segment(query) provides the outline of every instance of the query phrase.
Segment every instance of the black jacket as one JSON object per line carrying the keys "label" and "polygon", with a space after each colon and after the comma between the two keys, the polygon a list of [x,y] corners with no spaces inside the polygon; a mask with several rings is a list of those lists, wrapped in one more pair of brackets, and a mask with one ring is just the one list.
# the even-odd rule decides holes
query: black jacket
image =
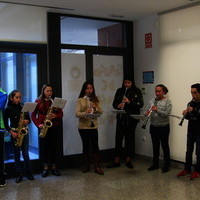
{"label": "black jacket", "polygon": [[[119,110],[121,109],[117,108],[117,106],[121,103],[124,97],[124,95],[129,99],[130,103],[125,103],[124,109],[128,118],[131,119],[130,114],[140,114],[140,110],[143,106],[144,105],[143,98],[142,94],[139,88],[134,87],[127,89],[127,92],[124,86],[121,88],[117,89],[113,102],[113,108]],[[117,119],[119,119],[119,113],[117,116]],[[126,95],[125,92],[125,90],[126,91]]]}
{"label": "black jacket", "polygon": [[[5,127],[8,132],[11,130],[11,126],[13,128],[17,128],[18,126],[20,115],[22,109],[22,105],[20,104],[11,104],[13,105],[9,105],[4,111],[4,121]],[[24,119],[29,120],[30,122],[30,118],[29,113],[25,113],[25,115]],[[10,126],[9,123],[9,119],[10,121]]]}
{"label": "black jacket", "polygon": [[193,107],[193,111],[189,113],[184,117],[189,120],[188,125],[188,131],[191,132],[199,132],[200,134],[200,102],[195,101],[191,100],[193,101],[189,102],[188,106]]}

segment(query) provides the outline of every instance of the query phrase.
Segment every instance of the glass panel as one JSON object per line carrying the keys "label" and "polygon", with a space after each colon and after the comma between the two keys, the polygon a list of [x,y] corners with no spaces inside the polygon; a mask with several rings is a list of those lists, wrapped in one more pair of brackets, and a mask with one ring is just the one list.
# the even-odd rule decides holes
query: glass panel
{"label": "glass panel", "polygon": [[[68,51],[62,49],[61,59],[62,65],[62,98],[67,99],[67,107],[66,105],[64,109],[63,126],[63,154],[66,155],[71,155],[79,153],[81,153],[82,149],[82,145],[78,131],[78,120],[75,116],[75,107],[83,82],[85,82],[86,74],[85,54],[66,53],[62,53]],[[82,51],[83,53],[83,50],[79,50]]]}
{"label": "glass panel", "polygon": [[121,86],[123,78],[123,56],[112,56],[98,55],[94,55],[93,58],[93,63],[94,83],[97,96],[99,97],[102,104],[103,112],[102,116],[99,119],[99,126],[98,128],[100,137],[99,138],[99,145],[101,150],[104,149],[109,149],[114,148],[116,124],[116,117],[114,113],[112,111],[113,109],[112,104],[116,90]]}
{"label": "glass panel", "polygon": [[[23,96],[23,102],[33,102],[37,97],[37,55],[35,54],[24,53],[0,52],[0,74],[1,86],[8,95],[12,90],[17,89],[22,92]],[[32,122],[29,126],[29,151],[30,159],[38,159],[38,132],[36,127],[35,127]],[[5,136],[5,162],[13,162],[13,155],[11,142],[9,134],[6,131]]]}
{"label": "glass panel", "polygon": [[117,47],[125,47],[124,28],[123,23],[116,22],[110,21],[106,21],[87,19],[62,16],[61,16],[60,20],[61,24],[61,43],[64,44],[88,45],[96,46]]}

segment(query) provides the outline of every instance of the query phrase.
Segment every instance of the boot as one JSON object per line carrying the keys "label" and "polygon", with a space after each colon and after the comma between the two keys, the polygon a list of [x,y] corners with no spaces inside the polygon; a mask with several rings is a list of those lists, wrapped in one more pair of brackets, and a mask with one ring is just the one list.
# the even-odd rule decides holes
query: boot
{"label": "boot", "polygon": [[83,166],[82,173],[86,173],[90,171],[90,167],[89,156],[88,154],[83,154],[84,168]]}
{"label": "boot", "polygon": [[99,154],[94,154],[94,163],[95,161],[94,166],[94,172],[100,175],[104,175],[104,173],[101,169],[99,163],[99,156],[100,158]]}

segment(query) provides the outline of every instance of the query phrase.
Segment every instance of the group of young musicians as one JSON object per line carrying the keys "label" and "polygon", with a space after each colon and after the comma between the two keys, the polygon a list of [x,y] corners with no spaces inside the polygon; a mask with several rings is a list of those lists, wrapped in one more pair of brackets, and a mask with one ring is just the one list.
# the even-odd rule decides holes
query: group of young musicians
{"label": "group of young musicians", "polygon": [[[52,101],[55,98],[52,85],[47,84],[42,87],[40,96],[36,99],[37,105],[30,118],[28,112],[22,117],[21,113],[22,107],[21,101],[22,97],[21,91],[15,90],[8,95],[8,102],[6,107],[7,96],[4,91],[0,90],[0,143],[0,188],[6,185],[4,170],[3,147],[4,130],[6,129],[11,135],[13,146],[15,163],[17,174],[16,183],[20,183],[25,175],[30,180],[35,180],[30,169],[28,149],[28,134],[23,135],[23,141],[21,146],[16,145],[16,141],[19,136],[19,123],[21,119],[25,128],[30,123],[31,119],[39,130],[45,132],[45,136],[40,138],[40,155],[43,162],[43,166],[42,177],[47,177],[50,173],[56,176],[61,175],[57,165],[57,149],[58,133],[61,128],[63,113],[62,109],[58,108],[51,108]],[[116,92],[113,102],[113,108],[122,112],[118,112],[117,117],[115,144],[115,156],[111,164],[107,168],[120,167],[123,153],[125,156],[126,167],[133,169],[132,159],[134,152],[134,147],[135,130],[139,120],[133,115],[140,115],[140,110],[144,105],[142,93],[135,85],[131,77],[125,77],[121,86]],[[100,166],[100,160],[98,140],[98,120],[96,116],[102,114],[101,102],[96,95],[94,86],[92,82],[87,81],[83,84],[76,106],[75,115],[79,119],[78,130],[82,141],[84,166],[81,172],[86,173],[90,171],[90,152],[92,152],[92,157],[94,161],[94,172],[102,176],[104,173]],[[164,160],[164,165],[161,169],[163,173],[170,171],[170,159],[169,136],[170,131],[169,116],[173,105],[166,95],[168,91],[166,86],[160,84],[155,87],[155,97],[150,101],[149,108],[145,114],[150,120],[150,133],[152,141],[153,151],[153,160],[152,164],[148,169],[149,171],[159,169],[159,158],[160,142],[163,150]],[[188,119],[186,161],[184,170],[177,174],[177,177],[185,176],[187,175],[192,179],[196,178],[200,176],[200,84],[198,83],[191,86],[192,101],[188,103],[187,107],[183,112],[183,119]],[[192,156],[194,148],[194,143],[196,143],[196,150],[197,162],[193,173],[191,169],[192,163]],[[22,152],[24,163],[22,168],[20,161],[20,152]],[[122,146],[123,138],[125,141],[124,153]],[[47,125],[47,121],[50,121],[50,125]]]}

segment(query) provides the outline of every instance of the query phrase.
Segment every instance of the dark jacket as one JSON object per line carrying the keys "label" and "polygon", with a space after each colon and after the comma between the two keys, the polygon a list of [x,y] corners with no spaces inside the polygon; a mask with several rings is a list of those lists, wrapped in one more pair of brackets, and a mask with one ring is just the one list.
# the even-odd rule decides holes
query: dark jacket
{"label": "dark jacket", "polygon": [[[18,126],[19,121],[21,112],[23,106],[20,104],[12,104],[8,106],[7,107],[4,112],[4,121],[5,127],[8,132],[11,130],[11,126],[13,128],[17,128]],[[29,120],[30,122],[30,118],[29,113],[25,113],[24,119]],[[10,120],[10,126],[9,123],[9,118]]]}
{"label": "dark jacket", "polygon": [[[113,102],[113,108],[119,110],[121,109],[117,108],[117,106],[121,103],[124,97],[124,95],[129,99],[130,103],[125,103],[124,109],[126,112],[126,118],[130,120],[134,118],[130,117],[130,114],[140,114],[140,110],[143,106],[144,105],[143,98],[142,94],[139,88],[133,87],[126,90],[125,87],[123,87],[118,89],[117,89]],[[121,114],[119,115],[118,113],[117,118],[118,119],[119,119]],[[126,92],[126,94],[125,95],[125,90]]]}
{"label": "dark jacket", "polygon": [[188,106],[189,106],[193,107],[193,111],[189,113],[184,117],[188,120],[189,120],[188,125],[188,132],[199,132],[200,135],[200,102],[195,101],[191,100],[193,101],[189,102]]}

